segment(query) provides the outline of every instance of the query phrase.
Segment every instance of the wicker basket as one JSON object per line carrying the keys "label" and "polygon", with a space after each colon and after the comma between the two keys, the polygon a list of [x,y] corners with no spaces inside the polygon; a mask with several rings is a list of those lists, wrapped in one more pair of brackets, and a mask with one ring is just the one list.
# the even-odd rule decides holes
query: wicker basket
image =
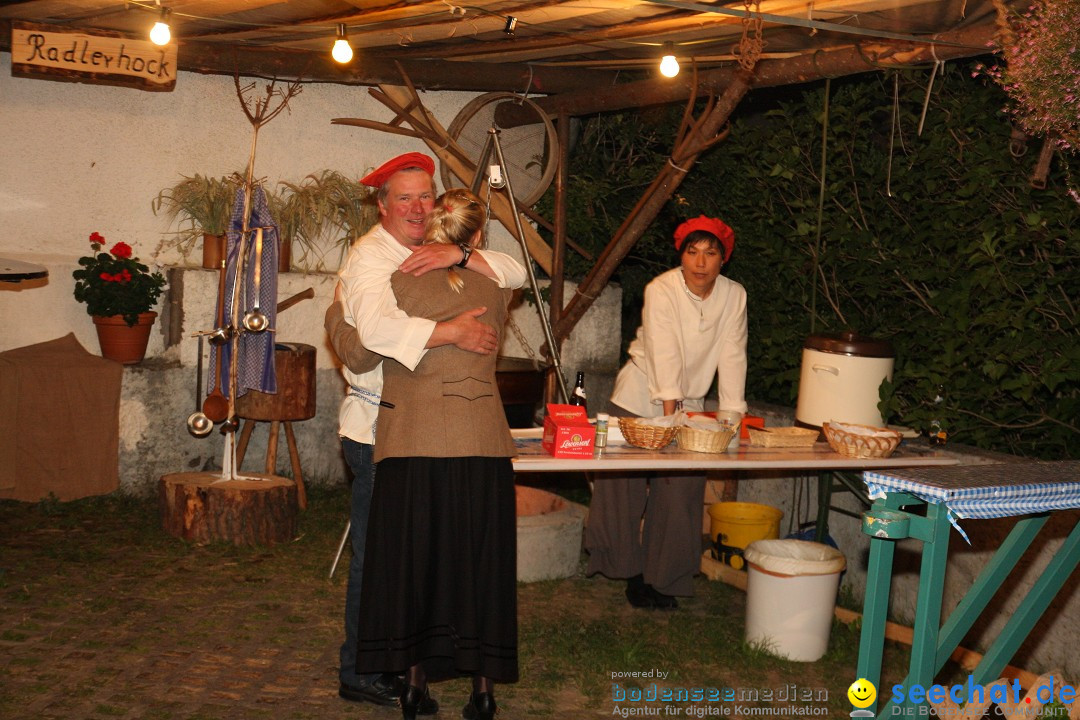
{"label": "wicker basket", "polygon": [[682,425],[678,430],[676,437],[678,445],[683,450],[706,453],[720,453],[725,451],[737,432],[737,427],[730,427],[725,430],[712,431]]}
{"label": "wicker basket", "polygon": [[626,442],[633,446],[645,449],[654,450],[660,449],[668,445],[674,438],[679,429],[677,426],[665,427],[650,425],[640,422],[638,418],[620,417],[618,421],[620,430]]}
{"label": "wicker basket", "polygon": [[827,422],[822,428],[829,445],[835,452],[849,457],[866,458],[884,458],[890,456],[903,438],[899,432],[882,428],[846,423],[845,426],[862,428],[889,435],[863,435],[847,432]]}
{"label": "wicker basket", "polygon": [[791,426],[789,427],[773,427],[766,430],[751,427],[747,428],[751,445],[756,446],[781,448],[786,447],[810,447],[816,442],[820,433],[816,430]]}

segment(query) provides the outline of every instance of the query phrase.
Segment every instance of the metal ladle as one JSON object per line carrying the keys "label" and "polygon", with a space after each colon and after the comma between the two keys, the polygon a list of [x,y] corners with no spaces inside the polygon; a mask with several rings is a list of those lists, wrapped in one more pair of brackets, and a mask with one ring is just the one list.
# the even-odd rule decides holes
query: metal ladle
{"label": "metal ladle", "polygon": [[269,326],[269,319],[259,308],[261,284],[261,263],[263,243],[263,228],[259,227],[256,230],[256,238],[253,285],[254,293],[254,307],[246,312],[242,320],[242,325],[247,332],[258,333],[266,331]]}
{"label": "metal ladle", "polygon": [[203,335],[198,335],[198,344],[197,373],[195,400],[196,411],[187,418],[187,425],[189,433],[196,437],[204,437],[212,431],[214,423],[202,411],[201,406],[203,362]]}

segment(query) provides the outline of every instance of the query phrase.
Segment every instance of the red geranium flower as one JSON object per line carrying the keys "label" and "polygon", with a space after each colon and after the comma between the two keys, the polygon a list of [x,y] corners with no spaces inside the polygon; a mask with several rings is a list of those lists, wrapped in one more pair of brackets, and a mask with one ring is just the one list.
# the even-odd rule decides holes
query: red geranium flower
{"label": "red geranium flower", "polygon": [[122,241],[114,245],[110,252],[110,253],[119,258],[130,258],[132,254],[132,247]]}
{"label": "red geranium flower", "polygon": [[99,233],[95,231],[89,237],[90,243],[103,244],[105,238]]}
{"label": "red geranium flower", "polygon": [[116,279],[121,282],[130,282],[132,278],[130,271],[125,267],[120,274],[116,276]]}
{"label": "red geranium flower", "polygon": [[113,281],[113,277],[110,273],[102,272],[99,276],[103,281],[109,282]]}

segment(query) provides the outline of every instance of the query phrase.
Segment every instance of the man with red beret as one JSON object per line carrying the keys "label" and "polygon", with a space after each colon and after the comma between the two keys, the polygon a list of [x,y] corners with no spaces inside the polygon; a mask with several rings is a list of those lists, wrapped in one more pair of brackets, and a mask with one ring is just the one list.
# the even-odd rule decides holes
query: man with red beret
{"label": "man with red beret", "polygon": [[[346,593],[345,638],[340,653],[339,694],[343,699],[395,706],[405,687],[395,675],[358,675],[356,671],[357,634],[365,543],[374,477],[373,445],[382,385],[381,356],[392,358],[413,370],[429,348],[452,344],[464,350],[485,354],[496,352],[496,332],[477,319],[487,310],[480,306],[443,323],[408,316],[399,309],[389,280],[397,269],[417,275],[455,265],[468,268],[495,280],[502,287],[517,288],[525,284],[525,267],[506,254],[451,245],[422,245],[425,221],[436,200],[433,159],[421,153],[412,152],[395,157],[361,179],[361,183],[376,188],[380,222],[354,244],[339,275],[340,310],[334,302],[326,317],[331,340],[345,366],[341,369],[350,387],[339,412],[339,430],[344,456],[353,475],[350,512],[352,556]],[[331,314],[340,312],[368,353],[358,359],[342,348],[355,347],[355,337],[342,337],[340,323],[333,327]],[[428,695],[420,702],[419,715],[437,713],[438,703]]]}
{"label": "man with red beret", "polygon": [[[681,266],[662,273],[645,287],[641,326],[629,348],[629,359],[616,378],[609,412],[621,416],[655,417],[673,414],[678,407],[700,412],[714,378],[717,382],[719,410],[740,415],[747,410],[744,394],[747,343],[746,292],[740,284],[719,274],[734,249],[734,231],[721,220],[701,216],[680,224],[673,235]],[[587,573],[627,580],[626,598],[633,607],[673,611],[678,605],[676,597],[693,595],[692,579],[700,567],[702,509],[705,475],[651,477],[641,474],[595,482],[584,546],[590,555]]]}

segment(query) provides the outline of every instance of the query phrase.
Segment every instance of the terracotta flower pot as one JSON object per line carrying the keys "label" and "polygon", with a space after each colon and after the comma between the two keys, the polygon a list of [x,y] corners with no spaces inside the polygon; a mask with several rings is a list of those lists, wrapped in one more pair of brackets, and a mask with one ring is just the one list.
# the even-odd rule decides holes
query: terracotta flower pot
{"label": "terracotta flower pot", "polygon": [[96,328],[103,357],[125,364],[134,364],[140,362],[145,354],[151,329],[158,313],[152,311],[139,314],[137,323],[133,326],[128,326],[121,315],[105,316],[92,316]]}

